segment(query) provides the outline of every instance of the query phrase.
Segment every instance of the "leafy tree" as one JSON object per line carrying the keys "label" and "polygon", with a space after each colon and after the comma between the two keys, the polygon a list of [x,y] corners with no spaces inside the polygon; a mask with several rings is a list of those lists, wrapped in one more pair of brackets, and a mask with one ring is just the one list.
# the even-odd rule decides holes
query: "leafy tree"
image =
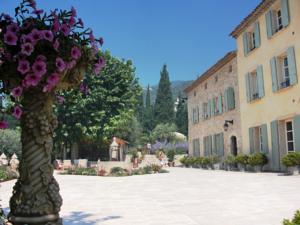
{"label": "leafy tree", "polygon": [[178,128],[178,132],[182,133],[183,134],[188,135],[188,116],[187,105],[182,99],[181,91],[178,96],[179,102],[178,107],[177,105],[177,110],[176,115],[175,122]]}
{"label": "leafy tree", "polygon": [[132,120],[135,114],[136,106],[138,99],[141,93],[141,88],[135,75],[135,69],[130,61],[121,60],[111,56],[109,52],[105,52],[103,56],[105,60],[106,65],[100,76],[93,76],[86,79],[80,89],[63,93],[64,100],[64,104],[59,105],[56,110],[59,120],[62,121],[56,131],[56,144],[63,142],[72,142],[77,141],[84,137],[98,139],[111,138],[119,127],[123,124],[124,120]]}
{"label": "leafy tree", "polygon": [[20,131],[18,130],[14,130],[8,129],[6,130],[0,130],[0,151],[1,153],[5,153],[6,155],[7,156],[11,157],[15,152],[19,158],[21,155],[21,142]]}
{"label": "leafy tree", "polygon": [[171,84],[169,78],[169,74],[167,70],[167,66],[165,65],[164,65],[162,70],[156,99],[154,107],[154,116],[156,124],[163,123],[172,123],[174,120],[174,105],[171,88]]}
{"label": "leafy tree", "polygon": [[173,141],[177,138],[176,137],[174,133],[175,132],[177,131],[177,128],[175,124],[173,123],[167,123],[163,124],[158,124],[154,129],[152,132],[151,137],[152,141],[154,141],[156,140],[161,142],[162,141],[172,142]]}

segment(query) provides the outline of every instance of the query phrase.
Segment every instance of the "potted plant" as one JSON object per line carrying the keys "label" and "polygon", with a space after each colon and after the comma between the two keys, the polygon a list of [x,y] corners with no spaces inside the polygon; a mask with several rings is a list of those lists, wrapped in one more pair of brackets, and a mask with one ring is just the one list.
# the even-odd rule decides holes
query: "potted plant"
{"label": "potted plant", "polygon": [[300,212],[299,210],[297,211],[296,212],[293,219],[292,220],[284,219],[283,221],[283,225],[299,225],[300,223]]}
{"label": "potted plant", "polygon": [[263,166],[267,164],[268,162],[267,156],[265,154],[258,152],[257,153],[251,154],[248,158],[248,164],[252,167],[255,172],[261,172],[263,168]]}
{"label": "potted plant", "polygon": [[175,154],[176,154],[175,150],[169,150],[167,153],[168,161],[168,165],[171,167],[175,165],[174,158],[175,160]]}
{"label": "potted plant", "polygon": [[248,162],[248,156],[244,154],[239,154],[237,155],[235,160],[238,166],[239,171],[245,172],[244,171],[246,170],[246,166]]}
{"label": "potted plant", "polygon": [[282,162],[285,167],[286,165],[289,174],[294,175],[298,169],[299,164],[300,160],[300,153],[296,152],[292,152],[287,154],[282,158]]}
{"label": "potted plant", "polygon": [[202,157],[201,160],[201,164],[203,169],[209,169],[210,161],[211,160],[207,157]]}
{"label": "potted plant", "polygon": [[[99,51],[99,46],[103,44],[103,39],[96,39],[90,29],[85,29],[82,20],[77,17],[76,9],[66,10],[53,10],[50,14],[38,8],[34,0],[22,0],[20,5],[15,10],[15,19],[8,15],[2,13],[0,17],[0,81],[1,85],[0,94],[11,95],[12,107],[1,108],[1,112],[12,113],[15,118],[20,119],[20,123],[22,135],[22,157],[20,165],[20,176],[14,187],[13,195],[10,201],[10,212],[9,219],[11,223],[25,224],[32,223],[27,221],[38,221],[42,224],[53,223],[60,223],[59,214],[62,203],[62,199],[59,193],[59,186],[53,175],[53,168],[51,164],[54,131],[58,124],[57,118],[52,110],[59,96],[59,104],[63,104],[63,97],[59,95],[62,91],[80,86],[81,91],[87,94],[86,80],[95,75],[99,75],[101,70],[104,66],[104,61]],[[8,122],[0,118],[1,129],[8,128]],[[31,192],[26,187],[34,187]]]}
{"label": "potted plant", "polygon": [[187,167],[187,161],[188,157],[186,156],[185,156],[180,159],[180,163],[185,167]]}
{"label": "potted plant", "polygon": [[216,169],[220,169],[220,163],[219,165],[220,161],[220,159],[217,155],[213,155],[209,157],[210,165],[211,169],[215,170]]}
{"label": "potted plant", "polygon": [[225,160],[226,169],[229,171],[233,171],[236,166],[236,158],[235,156],[230,154],[230,155],[227,156]]}

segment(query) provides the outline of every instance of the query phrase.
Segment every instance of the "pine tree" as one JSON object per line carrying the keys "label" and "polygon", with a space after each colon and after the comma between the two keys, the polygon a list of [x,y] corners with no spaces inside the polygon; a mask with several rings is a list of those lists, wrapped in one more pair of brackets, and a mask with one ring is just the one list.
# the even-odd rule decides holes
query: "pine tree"
{"label": "pine tree", "polygon": [[182,99],[182,95],[180,91],[178,97],[179,100],[179,103],[178,103],[176,115],[175,122],[178,128],[178,131],[183,134],[188,135],[188,117],[187,106],[186,102]]}
{"label": "pine tree", "polygon": [[154,107],[154,117],[156,125],[160,123],[170,123],[174,122],[174,105],[171,88],[171,84],[169,78],[169,76],[166,65],[164,65],[162,70],[156,99]]}
{"label": "pine tree", "polygon": [[147,90],[146,97],[146,101],[144,119],[143,123],[144,131],[149,134],[154,128],[155,123],[154,125],[153,111],[153,107],[151,103],[150,89],[150,85],[148,85]]}

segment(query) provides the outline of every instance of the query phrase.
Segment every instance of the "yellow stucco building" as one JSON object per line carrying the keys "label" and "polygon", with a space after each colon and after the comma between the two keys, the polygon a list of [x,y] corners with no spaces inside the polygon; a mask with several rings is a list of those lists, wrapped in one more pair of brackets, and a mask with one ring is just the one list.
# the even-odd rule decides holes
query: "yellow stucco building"
{"label": "yellow stucco building", "polygon": [[263,152],[267,154],[270,162],[267,169],[278,171],[284,169],[281,163],[282,157],[289,152],[300,151],[300,86],[298,81],[300,73],[300,0],[263,0],[234,30],[231,34],[237,41],[237,56],[241,119],[241,126],[243,149],[244,153],[251,153],[259,151]]}

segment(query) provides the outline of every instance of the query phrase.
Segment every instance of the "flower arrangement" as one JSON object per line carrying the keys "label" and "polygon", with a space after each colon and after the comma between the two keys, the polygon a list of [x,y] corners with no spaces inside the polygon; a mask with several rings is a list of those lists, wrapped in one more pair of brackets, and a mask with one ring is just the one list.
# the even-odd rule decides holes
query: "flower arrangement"
{"label": "flower arrangement", "polygon": [[[103,45],[103,38],[96,39],[91,29],[85,29],[82,19],[77,18],[76,10],[72,7],[70,11],[62,10],[58,11],[57,9],[47,14],[42,10],[37,8],[37,3],[33,0],[23,0],[21,4],[15,9],[15,20],[8,15],[2,13],[0,16],[0,93],[10,95],[13,103],[12,109],[1,109],[0,125],[0,129],[4,129],[8,128],[8,123],[3,118],[4,113],[10,112],[15,118],[20,119],[22,115],[22,99],[27,92],[33,91],[58,95],[59,91],[65,89],[78,85],[82,82],[80,86],[83,91],[87,93],[87,88],[84,84],[84,75],[88,76],[95,75],[100,73],[105,64],[104,59],[100,57],[99,47]],[[64,100],[58,96],[58,100],[61,104]]]}

